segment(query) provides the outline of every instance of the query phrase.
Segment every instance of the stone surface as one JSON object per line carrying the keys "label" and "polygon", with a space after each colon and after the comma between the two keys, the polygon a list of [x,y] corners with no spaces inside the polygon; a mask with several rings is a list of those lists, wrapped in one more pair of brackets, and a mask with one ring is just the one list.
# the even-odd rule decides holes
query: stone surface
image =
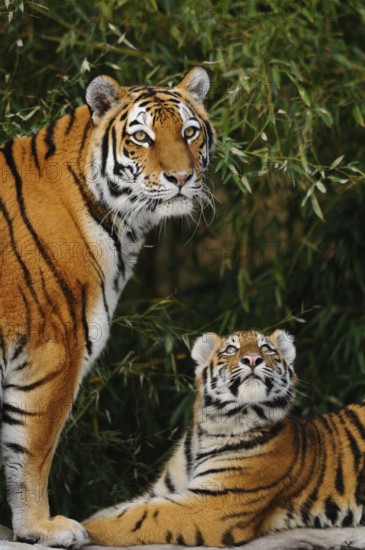
{"label": "stone surface", "polygon": [[[240,547],[235,547],[244,550],[343,550],[352,549],[365,550],[365,527],[360,527],[356,528],[313,529],[295,529],[271,535],[258,539]],[[33,545],[22,543],[0,540],[0,550],[46,550],[46,547],[37,544]],[[150,545],[129,547],[123,550],[183,550],[188,547],[173,545],[158,545]],[[95,546],[86,546],[84,550],[117,550],[116,548]],[[208,550],[212,547],[203,547],[194,547],[194,550]],[[223,550],[232,550],[232,548],[220,549]]]}

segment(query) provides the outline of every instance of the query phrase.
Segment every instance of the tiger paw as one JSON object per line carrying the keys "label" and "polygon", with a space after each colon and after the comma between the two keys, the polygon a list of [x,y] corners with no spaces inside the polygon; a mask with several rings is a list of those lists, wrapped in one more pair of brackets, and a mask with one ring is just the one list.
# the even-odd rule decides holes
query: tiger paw
{"label": "tiger paw", "polygon": [[49,519],[41,521],[30,527],[22,526],[15,529],[15,540],[20,542],[37,543],[46,546],[53,547],[72,548],[76,549],[90,542],[86,529],[79,523],[75,521],[59,515]]}

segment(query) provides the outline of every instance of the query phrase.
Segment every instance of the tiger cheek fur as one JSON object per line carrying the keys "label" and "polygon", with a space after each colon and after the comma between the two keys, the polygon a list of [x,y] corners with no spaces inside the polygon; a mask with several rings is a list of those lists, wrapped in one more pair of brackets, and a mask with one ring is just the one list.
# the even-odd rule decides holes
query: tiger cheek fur
{"label": "tiger cheek fur", "polygon": [[202,103],[208,89],[208,77],[204,69],[196,68],[189,72],[179,85],[172,89],[141,86],[122,88],[110,77],[97,77],[88,87],[86,97],[88,105],[81,106],[59,120],[52,122],[32,137],[10,141],[1,148],[0,230],[2,234],[0,284],[0,360],[2,417],[1,444],[8,498],[12,510],[13,528],[17,538],[50,546],[77,547],[88,542],[88,534],[79,523],[60,516],[50,518],[47,491],[49,472],[57,441],[82,379],[105,345],[109,334],[109,326],[119,297],[130,276],[148,230],[167,216],[190,213],[196,201],[202,205],[208,192],[202,175],[214,144],[214,134]]}
{"label": "tiger cheek fur", "polygon": [[[296,352],[292,337],[279,329],[269,336],[253,331],[237,332],[223,339],[210,332],[198,339],[191,352],[196,364],[196,395],[192,422],[153,487],[138,499],[102,510],[84,522],[93,541],[104,545],[125,546],[149,543],[224,546],[244,544],[258,537],[277,531],[293,529],[293,536],[288,532],[274,548],[297,548],[295,542],[312,547],[313,529],[298,535],[296,527],[343,527],[360,526],[365,516],[364,480],[365,464],[365,402],[350,405],[336,412],[321,415],[311,420],[293,418],[289,413],[294,397],[296,381],[293,366]],[[323,547],[331,547],[347,541],[352,536],[347,529],[324,529],[320,538]],[[365,548],[364,539],[358,548]]]}

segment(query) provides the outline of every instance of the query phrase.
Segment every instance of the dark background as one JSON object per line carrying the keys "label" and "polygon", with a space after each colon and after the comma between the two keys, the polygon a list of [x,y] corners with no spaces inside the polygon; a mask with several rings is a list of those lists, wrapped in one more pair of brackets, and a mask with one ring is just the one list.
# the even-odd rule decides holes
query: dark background
{"label": "dark background", "polygon": [[364,137],[365,115],[365,13],[362,0],[294,1],[248,1],[81,0],[57,2],[13,0],[0,9],[0,143],[18,135],[28,135],[83,102],[85,85],[98,73],[110,74],[123,85],[176,83],[189,68],[202,64],[210,73],[213,84],[206,103],[218,135],[217,149],[209,178],[216,197],[216,214],[208,210],[195,220],[174,220],[150,235],[135,274],[122,296],[107,349],[86,380],[59,444],[50,484],[53,513],[63,513],[80,520],[96,509],[135,495],[154,477],[189,418],[192,402],[193,365],[188,352],[194,337],[209,329],[223,334],[233,329],[285,327],[295,335],[298,349],[297,370],[301,383],[296,413],[311,414],[362,398],[365,390],[365,242]]}

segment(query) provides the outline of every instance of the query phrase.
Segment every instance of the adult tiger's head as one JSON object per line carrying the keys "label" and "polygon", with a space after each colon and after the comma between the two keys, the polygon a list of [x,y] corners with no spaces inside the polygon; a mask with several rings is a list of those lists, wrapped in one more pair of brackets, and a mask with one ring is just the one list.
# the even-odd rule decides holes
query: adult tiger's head
{"label": "adult tiger's head", "polygon": [[210,201],[211,194],[204,182],[204,177],[214,145],[215,135],[203,106],[203,101],[209,89],[209,76],[203,68],[198,67],[191,70],[178,85],[172,88],[144,86],[122,87],[110,77],[98,76],[87,87],[86,98],[95,126],[88,159],[89,185],[99,201],[110,210],[128,215],[129,221],[147,215],[156,222],[165,217],[187,214],[193,210],[194,199],[200,205]]}
{"label": "adult tiger's head", "polygon": [[192,350],[192,358],[197,362],[196,381],[198,400],[204,411],[204,418],[216,424],[218,431],[227,429],[227,422],[229,418],[238,423],[237,429],[240,433],[281,419],[286,415],[295,395],[296,377],[294,373],[293,365],[296,354],[292,336],[281,330],[276,330],[272,335],[267,336],[255,331],[236,332],[227,337],[222,338],[213,333],[206,333],[196,341]]}

